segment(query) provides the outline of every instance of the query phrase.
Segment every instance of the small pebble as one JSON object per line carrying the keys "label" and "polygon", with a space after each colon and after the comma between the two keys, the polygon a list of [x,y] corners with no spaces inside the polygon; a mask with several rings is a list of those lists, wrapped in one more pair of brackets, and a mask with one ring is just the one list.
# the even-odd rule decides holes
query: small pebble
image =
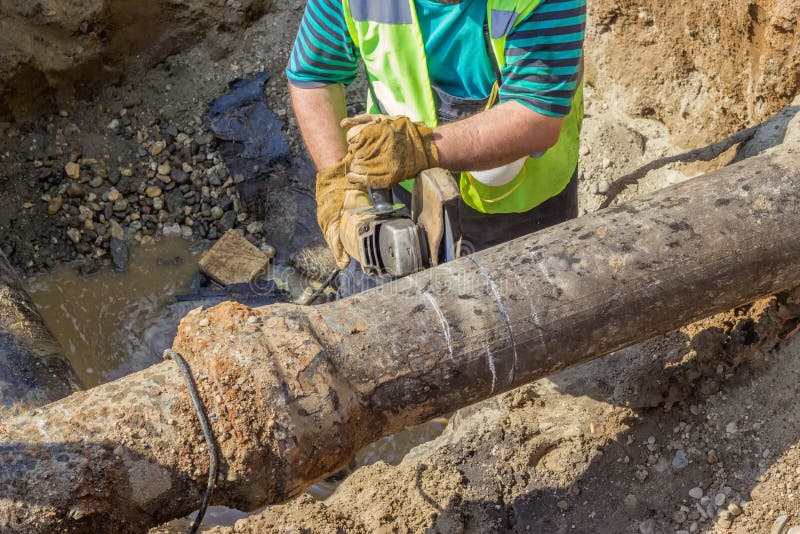
{"label": "small pebble", "polygon": [[715,495],[714,499],[714,503],[717,507],[721,507],[725,504],[726,500],[726,495],[722,493],[719,493]]}
{"label": "small pebble", "polygon": [[602,167],[603,169],[607,169],[611,167],[612,165],[612,161],[609,159],[607,158],[602,160]]}
{"label": "small pebble", "polygon": [[697,500],[701,499],[703,496],[703,490],[699,487],[693,487],[689,492],[689,496]]}
{"label": "small pebble", "polygon": [[728,511],[729,511],[731,515],[735,517],[740,515],[742,512],[741,508],[735,503],[730,503],[728,506]]}
{"label": "small pebble", "polygon": [[685,454],[682,450],[677,450],[672,461],[672,465],[673,469],[678,470],[685,469],[688,465],[688,461]]}

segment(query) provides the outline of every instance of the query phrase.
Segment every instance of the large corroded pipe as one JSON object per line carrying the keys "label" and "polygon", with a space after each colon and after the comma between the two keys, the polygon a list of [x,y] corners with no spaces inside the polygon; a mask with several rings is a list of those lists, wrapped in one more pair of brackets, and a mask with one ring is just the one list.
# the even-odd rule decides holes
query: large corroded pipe
{"label": "large corroded pipe", "polygon": [[[215,502],[247,510],[288,499],[348,460],[355,450],[376,438],[721,311],[800,284],[800,151],[787,149],[733,166],[638,200],[531,235],[346,300],[314,308],[277,305],[255,310],[231,303],[193,312],[182,321],[174,347],[190,361],[223,454]],[[135,532],[197,508],[206,482],[207,452],[180,373],[170,361],[109,384],[75,395],[28,416],[0,424],[0,531]]]}
{"label": "large corroded pipe", "polygon": [[55,339],[45,325],[41,316],[5,256],[0,251],[0,415],[41,406],[65,397],[81,388],[81,382]]}

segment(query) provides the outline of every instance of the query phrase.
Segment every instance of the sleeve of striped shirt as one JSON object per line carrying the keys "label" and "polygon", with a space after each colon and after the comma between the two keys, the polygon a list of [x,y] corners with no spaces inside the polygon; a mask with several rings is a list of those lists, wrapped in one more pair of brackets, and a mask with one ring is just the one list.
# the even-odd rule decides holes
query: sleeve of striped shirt
{"label": "sleeve of striped shirt", "polygon": [[351,84],[356,77],[358,70],[358,52],[351,38],[346,25],[341,0],[309,0],[293,48],[286,71],[288,79],[292,85],[300,87],[317,87],[334,83]]}
{"label": "sleeve of striped shirt", "polygon": [[543,0],[539,6],[522,22],[511,31],[506,42],[506,65],[502,71],[503,84],[500,89],[500,101],[517,101],[536,112],[550,116],[562,117],[569,114],[573,97],[580,81],[582,52],[586,25],[586,0]]}

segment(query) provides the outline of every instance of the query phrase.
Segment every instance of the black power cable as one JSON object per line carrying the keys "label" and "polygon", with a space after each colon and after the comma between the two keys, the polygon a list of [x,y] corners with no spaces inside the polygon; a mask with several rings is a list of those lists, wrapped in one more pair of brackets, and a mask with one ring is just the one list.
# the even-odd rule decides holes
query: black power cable
{"label": "black power cable", "polygon": [[197,534],[211,500],[218,476],[219,446],[212,432],[206,411],[200,398],[197,387],[187,363],[181,354],[167,348],[162,355],[165,360],[170,359],[174,360],[178,366],[185,380],[194,407],[208,447],[209,459],[209,471],[207,487],[199,510],[193,524],[189,530],[189,534]]}

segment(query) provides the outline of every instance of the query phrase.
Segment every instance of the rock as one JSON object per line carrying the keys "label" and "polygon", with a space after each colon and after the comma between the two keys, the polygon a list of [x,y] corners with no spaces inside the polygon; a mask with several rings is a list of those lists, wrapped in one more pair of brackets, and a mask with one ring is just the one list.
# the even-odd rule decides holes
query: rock
{"label": "rock", "polygon": [[247,225],[247,232],[253,235],[258,235],[262,233],[263,229],[263,225],[261,222],[255,221]]}
{"label": "rock", "polygon": [[215,220],[219,220],[220,219],[224,216],[225,212],[222,208],[218,206],[215,206],[211,208],[211,215]]}
{"label": "rock", "polygon": [[189,182],[189,177],[187,172],[181,169],[176,168],[171,170],[170,177],[177,185],[183,185]]}
{"label": "rock", "polygon": [[587,156],[591,153],[591,149],[587,146],[586,145],[582,145],[579,152],[580,156]]}
{"label": "rock", "polygon": [[672,468],[676,470],[680,470],[685,469],[688,465],[688,461],[685,454],[682,450],[677,450],[672,461]]}
{"label": "rock", "polygon": [[599,192],[599,187],[597,183],[592,183],[589,187],[589,193],[593,195],[597,195]]}
{"label": "rock", "polygon": [[109,251],[114,269],[119,272],[124,272],[128,266],[129,258],[129,253],[127,243],[122,239],[112,237],[109,246]]}
{"label": "rock", "polygon": [[159,211],[163,209],[164,205],[164,202],[162,198],[158,197],[153,199],[153,208],[155,211]]}
{"label": "rock", "polygon": [[261,245],[260,250],[270,259],[274,258],[276,256],[277,252],[276,248],[268,244],[265,244]]}
{"label": "rock", "polygon": [[122,168],[120,171],[120,175],[124,177],[132,177],[134,173],[133,174],[133,169],[128,167],[129,168]]}
{"label": "rock", "polygon": [[601,194],[605,194],[609,191],[610,187],[610,184],[605,180],[601,180],[598,185],[598,193]]}
{"label": "rock", "polygon": [[220,230],[224,232],[230,230],[234,227],[236,220],[236,216],[235,212],[231,210],[232,211],[227,211],[219,222]]}
{"label": "rock", "polygon": [[725,504],[726,500],[726,495],[722,493],[717,493],[714,498],[714,502],[715,506],[720,507],[721,507]]}
{"label": "rock", "polygon": [[164,236],[175,235],[181,235],[181,229],[180,224],[174,223],[172,224],[166,224],[163,226],[162,233]]}
{"label": "rock", "polygon": [[57,214],[60,210],[63,205],[64,200],[61,196],[57,196],[50,201],[48,207],[48,214],[52,216]]}
{"label": "rock", "polygon": [[124,198],[114,203],[112,207],[113,211],[119,213],[124,212],[128,209],[129,205],[128,201]]}
{"label": "rock", "polygon": [[67,235],[70,240],[75,244],[77,245],[81,240],[81,231],[76,228],[69,228],[67,231]]}
{"label": "rock", "polygon": [[727,529],[731,528],[732,524],[732,520],[729,518],[718,518],[717,523],[718,526],[723,529]]}
{"label": "rock", "polygon": [[165,162],[157,167],[157,173],[160,175],[167,176],[171,174],[172,168],[169,162]]}
{"label": "rock", "polygon": [[95,176],[89,183],[91,187],[96,189],[102,186],[104,182],[103,178],[99,176]]}
{"label": "rock", "polygon": [[82,198],[85,196],[85,192],[83,188],[79,183],[75,182],[71,182],[67,190],[67,193],[70,198]]}
{"label": "rock", "polygon": [[182,237],[187,238],[191,238],[193,234],[193,229],[189,226],[181,226],[181,233]]}
{"label": "rock", "polygon": [[118,222],[112,219],[110,225],[111,234],[112,238],[119,240],[125,240],[125,235],[124,231]]}
{"label": "rock", "polygon": [[689,492],[689,496],[697,500],[701,499],[703,496],[703,490],[699,487],[693,487]]}
{"label": "rock", "polygon": [[784,530],[788,522],[789,518],[787,514],[782,514],[777,517],[774,521],[770,530],[770,534],[784,534]]}
{"label": "rock", "polygon": [[157,156],[161,154],[165,149],[167,145],[166,141],[160,140],[153,144],[149,153],[153,156]]}
{"label": "rock", "polygon": [[111,187],[107,193],[107,197],[108,201],[113,203],[117,202],[123,198],[123,195],[115,187]]}
{"label": "rock", "polygon": [[737,421],[733,421],[729,422],[726,426],[726,433],[733,434],[737,432],[738,428]]}
{"label": "rock", "polygon": [[80,165],[74,162],[70,162],[65,165],[65,171],[68,177],[72,179],[80,179]]}
{"label": "rock", "polygon": [[107,129],[111,130],[115,130],[120,127],[120,123],[119,119],[115,118],[107,125]]}
{"label": "rock", "polygon": [[640,534],[654,534],[655,530],[655,526],[653,520],[641,521],[638,526],[638,530]]}
{"label": "rock", "polygon": [[606,158],[602,160],[602,164],[601,164],[603,169],[607,169],[611,167],[613,163],[610,159]]}
{"label": "rock", "polygon": [[157,186],[148,186],[145,191],[146,196],[147,196],[152,199],[154,199],[160,197],[163,193],[161,188]]}
{"label": "rock", "polygon": [[735,517],[740,515],[742,512],[741,508],[735,503],[730,503],[728,506],[728,511],[729,511],[731,515]]}
{"label": "rock", "polygon": [[22,205],[23,209],[29,209],[33,208],[33,204],[30,202],[24,202]]}
{"label": "rock", "polygon": [[567,501],[563,500],[559,500],[557,503],[557,507],[562,511],[566,511],[570,509],[570,505]]}
{"label": "rock", "polygon": [[632,494],[628,494],[624,499],[624,502],[625,506],[630,507],[632,508],[637,506],[638,502],[638,500],[636,496]]}

